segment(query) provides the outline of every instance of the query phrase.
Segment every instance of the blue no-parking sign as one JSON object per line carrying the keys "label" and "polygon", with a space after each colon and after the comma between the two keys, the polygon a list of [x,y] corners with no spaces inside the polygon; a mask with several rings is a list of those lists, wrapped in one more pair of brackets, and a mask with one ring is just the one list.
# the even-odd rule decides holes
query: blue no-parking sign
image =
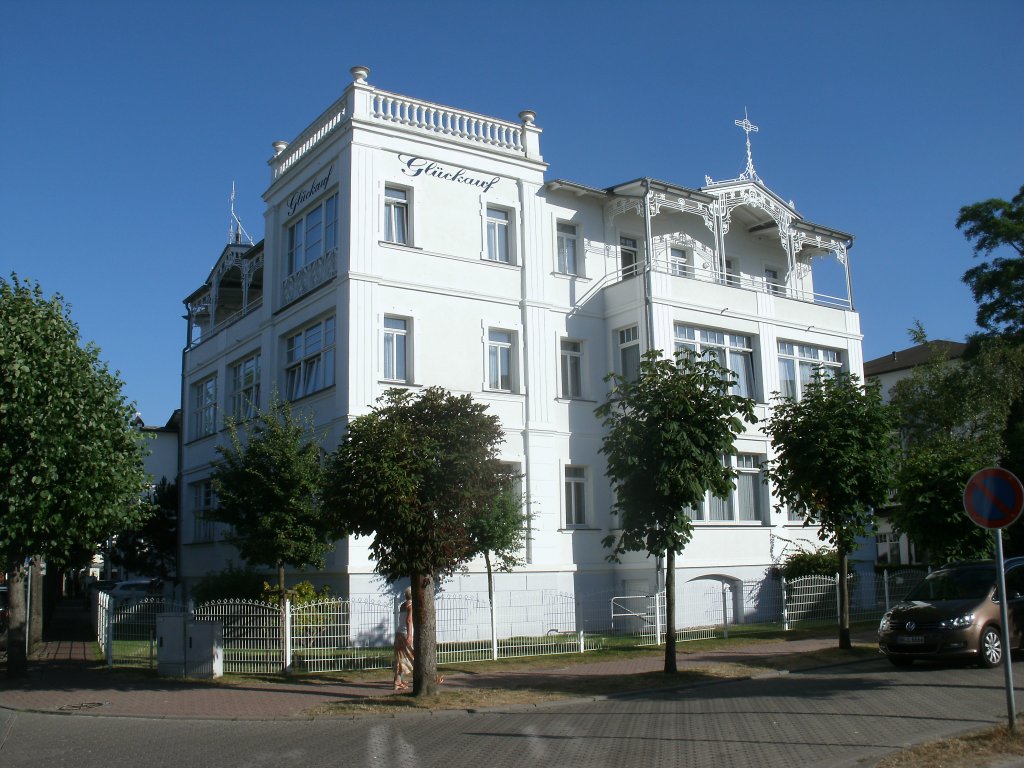
{"label": "blue no-parking sign", "polygon": [[987,468],[978,471],[970,478],[965,487],[963,498],[964,509],[973,522],[982,528],[993,529],[1002,529],[1016,521],[1024,507],[1024,487],[1019,479],[1010,471],[1000,468]]}

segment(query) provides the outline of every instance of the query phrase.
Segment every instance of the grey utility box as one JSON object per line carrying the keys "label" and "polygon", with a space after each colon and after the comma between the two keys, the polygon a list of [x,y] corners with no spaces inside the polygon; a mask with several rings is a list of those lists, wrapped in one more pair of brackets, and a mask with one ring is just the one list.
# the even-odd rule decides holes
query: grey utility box
{"label": "grey utility box", "polygon": [[223,676],[223,626],[221,622],[188,620],[185,627],[185,676],[193,678],[217,678]]}
{"label": "grey utility box", "polygon": [[185,634],[186,614],[178,612],[169,612],[156,615],[157,670],[159,675],[181,677],[185,675]]}

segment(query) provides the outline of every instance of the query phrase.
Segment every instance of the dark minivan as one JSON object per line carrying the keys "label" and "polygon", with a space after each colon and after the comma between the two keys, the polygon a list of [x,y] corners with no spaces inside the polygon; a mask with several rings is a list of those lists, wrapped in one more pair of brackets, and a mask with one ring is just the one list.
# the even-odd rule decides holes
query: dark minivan
{"label": "dark minivan", "polygon": [[[878,629],[879,650],[896,666],[905,666],[919,659],[973,659],[985,667],[996,667],[1002,662],[1004,651],[1002,639],[999,601],[996,592],[994,561],[975,561],[946,565],[930,573],[907,594],[906,598],[883,616]],[[1011,648],[1020,648],[1024,619],[1024,557],[1006,559],[1004,564]]]}

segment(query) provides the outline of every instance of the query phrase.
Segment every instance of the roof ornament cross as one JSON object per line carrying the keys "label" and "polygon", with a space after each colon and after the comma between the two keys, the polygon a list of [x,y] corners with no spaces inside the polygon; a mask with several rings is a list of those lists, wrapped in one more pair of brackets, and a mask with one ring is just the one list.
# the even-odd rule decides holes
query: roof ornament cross
{"label": "roof ornament cross", "polygon": [[742,129],[746,134],[746,143],[747,161],[746,168],[741,174],[739,178],[744,180],[748,180],[762,182],[753,165],[750,138],[750,134],[759,130],[758,126],[749,121],[746,108],[745,107],[743,120],[735,120],[734,124]]}

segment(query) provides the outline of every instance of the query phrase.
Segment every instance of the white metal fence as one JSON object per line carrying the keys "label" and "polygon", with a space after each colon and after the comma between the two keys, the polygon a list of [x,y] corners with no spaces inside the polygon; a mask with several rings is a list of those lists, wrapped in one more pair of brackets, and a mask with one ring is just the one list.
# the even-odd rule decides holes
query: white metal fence
{"label": "white metal fence", "polygon": [[[194,620],[219,622],[223,629],[224,672],[253,674],[336,671],[390,667],[398,601],[388,596],[370,595],[293,605],[287,599],[282,606],[255,601],[229,600],[207,603],[191,609],[156,598],[116,607],[108,594],[100,592],[96,604],[96,635],[108,664],[155,667],[157,660],[156,616],[169,611],[189,613]],[[583,596],[550,591],[518,591],[496,593],[493,618],[487,596],[474,593],[440,594],[436,598],[438,664],[516,657],[585,652],[608,642],[654,645],[663,642],[666,625],[665,593],[621,596],[609,593]],[[679,641],[725,637],[738,625],[774,625],[785,629],[838,623],[838,578],[814,575],[789,582],[771,576],[754,581],[695,580],[676,585],[676,636]],[[851,621],[876,620],[926,574],[921,568],[850,578]]]}

